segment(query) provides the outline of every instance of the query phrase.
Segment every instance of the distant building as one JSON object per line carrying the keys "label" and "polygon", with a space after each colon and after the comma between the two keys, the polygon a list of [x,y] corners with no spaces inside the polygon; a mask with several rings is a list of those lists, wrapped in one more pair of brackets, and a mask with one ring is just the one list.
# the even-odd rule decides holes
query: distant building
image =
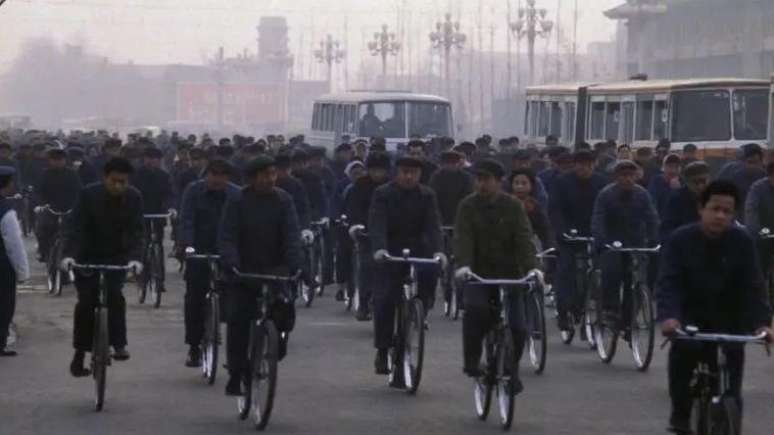
{"label": "distant building", "polygon": [[645,73],[654,78],[674,78],[728,76],[767,78],[774,69],[774,8],[774,1],[748,0],[628,0],[619,6],[605,12],[606,16],[626,24],[620,37],[626,41],[626,69],[628,74]]}

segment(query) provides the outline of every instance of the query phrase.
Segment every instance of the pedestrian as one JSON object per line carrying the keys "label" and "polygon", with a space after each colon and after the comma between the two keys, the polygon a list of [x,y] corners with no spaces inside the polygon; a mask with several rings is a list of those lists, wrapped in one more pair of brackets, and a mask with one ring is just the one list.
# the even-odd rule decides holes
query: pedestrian
{"label": "pedestrian", "polygon": [[11,201],[7,199],[14,193],[14,184],[13,179],[16,172],[14,168],[6,166],[0,166],[0,232],[2,236],[0,240],[0,357],[15,356],[17,352],[7,348],[7,341],[9,333],[9,327],[15,310],[16,290],[16,284],[22,282],[29,278],[29,268],[19,223]]}

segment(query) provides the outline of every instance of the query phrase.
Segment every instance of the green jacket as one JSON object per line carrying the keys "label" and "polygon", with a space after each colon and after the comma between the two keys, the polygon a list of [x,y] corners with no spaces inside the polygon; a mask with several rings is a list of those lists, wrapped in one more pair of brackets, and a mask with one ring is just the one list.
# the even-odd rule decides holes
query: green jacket
{"label": "green jacket", "polygon": [[485,278],[517,279],[523,277],[528,271],[538,267],[532,229],[524,207],[518,199],[502,193],[492,200],[487,199],[474,192],[460,203],[456,217],[454,237],[455,267],[470,267],[473,272]]}

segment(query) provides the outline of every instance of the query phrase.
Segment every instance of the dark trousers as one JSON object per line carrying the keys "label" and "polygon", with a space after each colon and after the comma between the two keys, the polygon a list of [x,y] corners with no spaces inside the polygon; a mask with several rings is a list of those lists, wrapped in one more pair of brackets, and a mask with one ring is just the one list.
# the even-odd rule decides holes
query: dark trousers
{"label": "dark trousers", "polygon": [[[248,352],[251,326],[258,318],[259,314],[257,294],[257,290],[239,285],[235,285],[228,289],[227,294],[227,362],[229,370],[232,376],[242,376],[248,366]],[[287,336],[293,329],[295,322],[295,308],[292,300],[288,301],[276,301],[271,308],[271,318],[280,333],[285,332],[285,338],[281,339],[280,348],[284,347],[287,341]],[[281,348],[280,357],[284,356]]]}
{"label": "dark trousers", "polygon": [[38,252],[44,260],[48,260],[49,251],[53,244],[58,228],[58,222],[55,216],[54,216],[49,213],[43,212],[37,218],[35,228],[35,232],[38,242]]}
{"label": "dark trousers", "polygon": [[[146,243],[151,240],[151,234],[154,234],[156,238],[160,243],[160,259],[162,266],[162,270],[159,276],[161,283],[163,284],[165,280],[165,270],[166,258],[164,252],[164,247],[163,245],[166,222],[161,220],[150,220],[146,219],[144,223],[145,227],[145,231]],[[142,260],[145,267],[143,274],[145,278],[150,276],[150,264],[148,264],[147,251],[143,251],[143,256]]]}
{"label": "dark trousers", "polygon": [[557,268],[555,282],[555,292],[558,310],[561,316],[574,309],[577,296],[578,288],[577,277],[578,273],[577,258],[581,248],[573,245],[565,244],[561,244],[558,248]]}
{"label": "dark trousers", "polygon": [[[392,344],[392,340],[395,327],[395,312],[396,306],[401,300],[402,286],[408,273],[408,266],[403,264],[388,264],[375,265],[376,275],[369,278],[371,283],[375,281],[373,297],[374,309],[373,318],[374,322],[375,348],[380,349],[389,348]],[[422,302],[426,313],[432,308],[437,280],[437,273],[435,267],[421,267],[416,268],[417,273],[418,295]]]}
{"label": "dark trousers", "polygon": [[[603,292],[603,307],[606,311],[617,312],[621,309],[620,304],[620,293],[622,285],[624,290],[623,307],[623,312],[625,316],[630,315],[631,292],[630,291],[632,284],[632,273],[631,268],[632,260],[630,255],[614,252],[605,252],[600,257],[601,263],[601,284]],[[624,324],[628,324],[628,318],[622,319]]]}
{"label": "dark trousers", "polygon": [[[668,363],[669,389],[672,405],[672,419],[686,421],[690,419],[692,408],[691,381],[694,370],[701,361],[708,361],[711,367],[716,366],[716,345],[709,343],[677,341],[671,345]],[[726,350],[727,361],[726,362],[729,373],[731,394],[737,397],[741,412],[742,402],[741,390],[745,357],[744,346],[729,346]]]}
{"label": "dark trousers", "polygon": [[334,235],[334,230],[329,228],[324,230],[323,231],[322,236],[324,239],[324,248],[322,253],[323,265],[323,269],[321,272],[321,276],[324,284],[328,285],[334,282],[334,256],[336,239]]}
{"label": "dark trousers", "polygon": [[188,261],[185,272],[186,288],[184,299],[185,342],[187,345],[198,346],[203,338],[205,327],[204,323],[207,303],[207,294],[209,287],[211,269],[206,261]]}
{"label": "dark trousers", "polygon": [[9,327],[15,311],[16,299],[16,275],[9,264],[7,268],[0,269],[0,351],[6,347],[9,333]]}
{"label": "dark trousers", "polygon": [[370,244],[366,238],[361,238],[358,243],[358,249],[357,253],[359,261],[359,274],[358,278],[359,290],[359,310],[363,312],[369,312],[373,292],[372,290],[376,281],[374,278],[377,268],[371,253]]}
{"label": "dark trousers", "polygon": [[335,264],[336,274],[336,282],[340,284],[346,283],[351,284],[352,279],[353,245],[351,238],[349,237],[345,228],[339,228],[337,231],[336,258]]}
{"label": "dark trousers", "polygon": [[[99,274],[92,272],[75,272],[75,284],[78,295],[78,300],[75,307],[74,322],[74,349],[82,351],[91,351],[93,342],[95,310],[98,302],[100,289]],[[122,291],[123,284],[127,273],[114,271],[104,273],[104,284],[107,289],[107,299],[106,304],[108,311],[108,327],[110,344],[115,347],[124,347],[127,343],[126,316],[126,303]]]}

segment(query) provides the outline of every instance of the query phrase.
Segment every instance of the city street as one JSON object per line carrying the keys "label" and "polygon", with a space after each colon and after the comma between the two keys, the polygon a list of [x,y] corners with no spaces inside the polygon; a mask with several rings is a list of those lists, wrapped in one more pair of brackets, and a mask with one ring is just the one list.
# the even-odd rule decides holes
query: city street
{"label": "city street", "polygon": [[[0,435],[49,434],[250,434],[252,426],[237,419],[235,399],[224,397],[225,372],[221,370],[215,386],[206,386],[198,370],[184,367],[182,302],[183,286],[175,267],[170,262],[168,291],[160,309],[137,305],[134,283],[126,286],[131,360],[110,366],[105,410],[100,414],[93,411],[93,384],[91,378],[73,379],[69,374],[74,289],[69,285],[59,299],[45,293],[40,265],[34,263],[36,276],[20,289],[16,318],[19,357],[0,359]],[[473,409],[472,384],[461,372],[461,321],[453,322],[442,318],[437,310],[431,315],[425,371],[417,397],[387,388],[386,379],[374,375],[370,323],[357,323],[334,298],[332,289],[310,309],[298,308],[298,320],[287,357],[280,365],[277,401],[267,432],[279,434],[428,434],[501,433],[494,410],[487,423],[476,420]],[[580,345],[564,346],[552,330],[546,372],[539,377],[524,369],[525,392],[518,397],[513,434],[646,435],[664,433],[669,406],[666,388],[665,351],[658,350],[652,369],[644,375],[635,371],[625,344],[611,366],[601,364],[595,355]],[[774,360],[766,358],[762,348],[749,348],[745,388],[745,435],[772,434],[774,398]]]}

